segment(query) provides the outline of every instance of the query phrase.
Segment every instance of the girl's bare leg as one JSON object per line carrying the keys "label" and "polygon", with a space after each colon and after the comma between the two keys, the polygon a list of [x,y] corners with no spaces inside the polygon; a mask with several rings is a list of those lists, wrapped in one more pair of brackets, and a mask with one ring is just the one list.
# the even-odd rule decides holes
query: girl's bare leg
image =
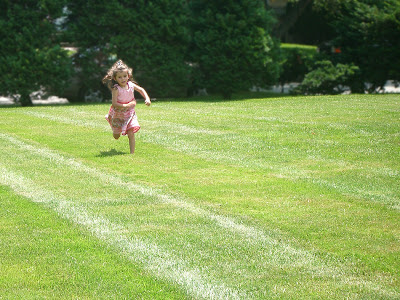
{"label": "girl's bare leg", "polygon": [[135,148],[135,135],[133,131],[134,130],[129,130],[127,133],[129,139],[130,153],[133,154],[134,154]]}

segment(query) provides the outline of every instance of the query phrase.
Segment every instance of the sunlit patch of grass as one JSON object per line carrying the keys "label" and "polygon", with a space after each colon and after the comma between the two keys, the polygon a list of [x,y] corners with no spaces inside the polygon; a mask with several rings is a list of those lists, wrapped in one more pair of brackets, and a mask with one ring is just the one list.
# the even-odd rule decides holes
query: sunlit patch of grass
{"label": "sunlit patch of grass", "polygon": [[155,299],[181,299],[186,297],[179,290],[154,278],[116,253],[70,221],[60,219],[56,213],[48,210],[20,196],[16,196],[10,189],[0,186],[0,199],[1,203],[0,218],[0,286],[1,296],[7,299],[64,298],[132,298]]}

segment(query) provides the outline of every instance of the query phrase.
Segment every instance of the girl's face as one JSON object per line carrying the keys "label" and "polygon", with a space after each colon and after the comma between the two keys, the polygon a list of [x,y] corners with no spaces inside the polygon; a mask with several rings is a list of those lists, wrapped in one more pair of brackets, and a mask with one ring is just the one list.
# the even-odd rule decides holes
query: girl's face
{"label": "girl's face", "polygon": [[120,71],[118,72],[117,72],[114,79],[121,87],[125,87],[128,81],[129,77],[128,72],[126,71]]}

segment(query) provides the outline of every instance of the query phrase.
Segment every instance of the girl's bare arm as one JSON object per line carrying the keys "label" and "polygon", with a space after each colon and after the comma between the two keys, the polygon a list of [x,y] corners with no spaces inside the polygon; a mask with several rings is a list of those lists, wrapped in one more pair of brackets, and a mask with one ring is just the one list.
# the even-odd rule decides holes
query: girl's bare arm
{"label": "girl's bare arm", "polygon": [[139,86],[135,85],[135,87],[134,87],[136,91],[137,91],[142,95],[145,100],[145,103],[148,107],[151,103],[151,101],[147,93],[144,88],[143,88]]}

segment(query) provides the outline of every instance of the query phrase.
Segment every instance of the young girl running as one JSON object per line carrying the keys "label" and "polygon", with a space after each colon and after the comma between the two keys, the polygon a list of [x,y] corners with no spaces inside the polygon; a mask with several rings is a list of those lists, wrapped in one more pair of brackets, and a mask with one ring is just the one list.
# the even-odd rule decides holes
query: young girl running
{"label": "young girl running", "polygon": [[112,104],[107,115],[105,116],[111,127],[114,139],[119,139],[120,135],[128,135],[130,148],[130,153],[134,155],[135,147],[135,134],[140,128],[135,110],[136,102],[134,95],[135,90],[139,92],[144,97],[146,106],[150,106],[151,102],[147,93],[144,89],[132,81],[132,69],[127,66],[122,60],[118,60],[108,71],[106,76],[103,79],[103,83],[106,84],[112,93]]}

